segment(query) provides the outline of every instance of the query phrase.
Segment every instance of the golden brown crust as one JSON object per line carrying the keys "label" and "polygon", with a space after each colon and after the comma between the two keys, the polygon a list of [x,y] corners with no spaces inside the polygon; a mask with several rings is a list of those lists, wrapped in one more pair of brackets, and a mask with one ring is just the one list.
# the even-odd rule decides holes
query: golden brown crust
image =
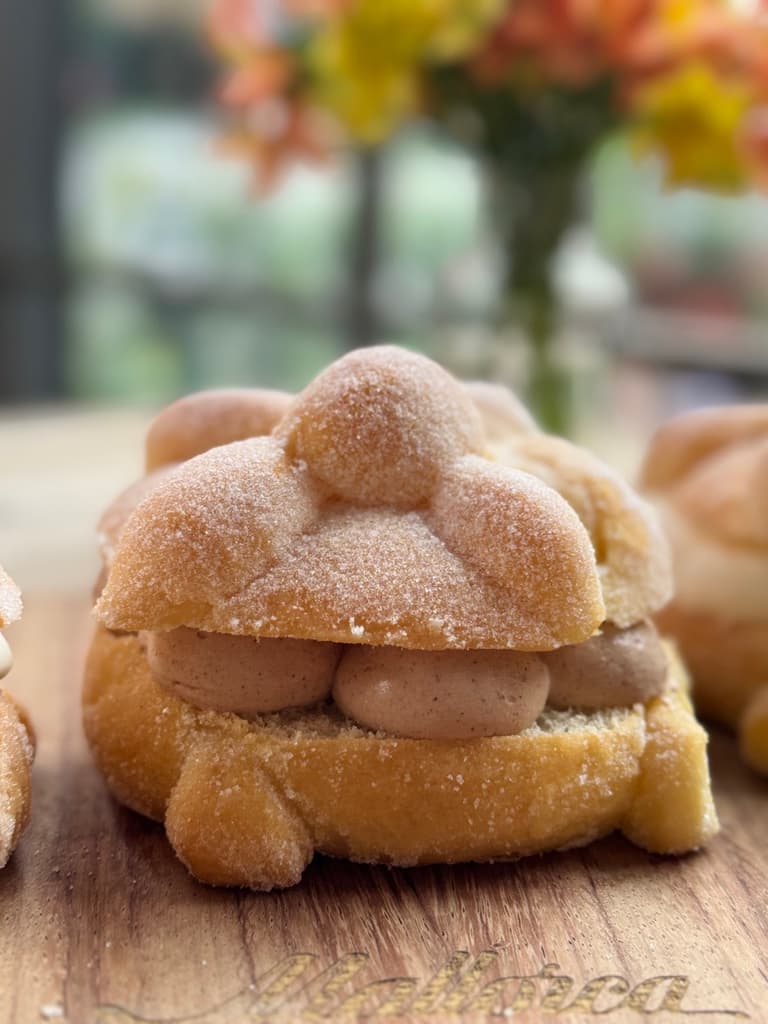
{"label": "golden brown crust", "polygon": [[146,440],[146,469],[148,473],[162,466],[187,460],[216,446],[269,433],[290,407],[292,396],[283,392],[260,389],[218,389],[192,394],[176,401],[160,412],[151,425]]}
{"label": "golden brown crust", "polygon": [[672,592],[672,583],[669,552],[654,510],[636,494],[624,480],[590,453],[562,439],[541,434],[528,434],[515,437],[509,436],[493,449],[495,457],[504,464],[533,474],[554,488],[574,509],[589,533],[596,555],[607,619],[622,628],[641,621],[668,601]]}
{"label": "golden brown crust", "polygon": [[[685,687],[675,693],[665,695],[649,703],[646,712],[647,731],[645,748],[641,760],[637,786],[630,810],[623,824],[623,833],[631,840],[642,847],[655,851],[682,853],[689,849],[690,836],[699,834],[708,838],[719,829],[711,793],[709,772],[706,754],[707,735],[695,720]],[[673,672],[680,679],[684,678],[682,664],[672,652]]]}
{"label": "golden brown crust", "polygon": [[509,648],[540,651],[586,639],[606,617],[592,545],[575,512],[557,492],[534,476],[475,455],[485,441],[479,418],[462,387],[428,359],[385,347],[350,354],[319,377],[296,401],[273,435],[216,448],[182,465],[141,503],[126,524],[109,579],[97,606],[97,617],[112,630],[168,629],[183,625],[207,631],[433,649],[458,648]]}
{"label": "golden brown crust", "polygon": [[25,712],[6,692],[0,690],[0,868],[5,866],[29,820],[31,804],[31,767],[34,751],[34,737]]}
{"label": "golden brown crust", "polygon": [[19,618],[22,612],[22,603],[20,591],[14,582],[0,566],[0,629],[4,628]]}
{"label": "golden brown crust", "polygon": [[254,724],[232,715],[197,710],[163,691],[152,678],[137,638],[98,630],[87,663],[84,696],[84,723],[91,747],[113,793],[130,807],[164,823],[176,852],[198,878],[209,883],[267,889],[295,884],[315,850],[355,860],[403,865],[507,858],[584,843],[619,827],[654,852],[681,852],[701,846],[717,829],[707,774],[704,733],[694,721],[684,691],[674,682],[666,695],[641,707],[587,716],[553,713],[519,736],[456,742],[401,739],[363,731],[327,710],[266,717]]}
{"label": "golden brown crust", "polygon": [[106,570],[110,567],[125,524],[138,504],[151,493],[160,482],[167,478],[177,467],[177,463],[170,463],[148,473],[134,482],[119,494],[103,513],[97,526],[100,554]]}

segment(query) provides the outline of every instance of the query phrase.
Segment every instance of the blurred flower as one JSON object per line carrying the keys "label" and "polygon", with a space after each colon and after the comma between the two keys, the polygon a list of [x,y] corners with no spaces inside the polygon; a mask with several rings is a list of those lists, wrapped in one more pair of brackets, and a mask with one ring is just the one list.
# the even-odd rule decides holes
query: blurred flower
{"label": "blurred flower", "polygon": [[319,162],[327,158],[330,151],[330,134],[319,113],[310,106],[297,102],[282,102],[276,99],[270,103],[262,104],[251,113],[250,119],[244,119],[221,143],[220,150],[224,153],[244,158],[255,167],[257,190],[267,192],[289,165],[298,161]]}
{"label": "blurred flower", "polygon": [[750,95],[742,83],[722,81],[707,65],[698,63],[685,66],[645,86],[638,95],[636,138],[640,149],[658,152],[664,161],[668,183],[675,185],[698,185],[721,190],[741,189],[747,182],[747,165],[743,129],[750,106]]}
{"label": "blurred flower", "polygon": [[496,184],[494,214],[505,259],[506,302],[531,339],[531,395],[547,427],[561,428],[569,390],[551,351],[558,310],[550,272],[555,254],[571,223],[583,169],[594,148],[618,129],[634,135],[638,148],[661,157],[668,183],[734,191],[768,179],[768,0],[759,0],[763,16],[736,11],[731,0],[215,0],[210,26],[211,38],[228,66],[221,97],[234,113],[235,129],[228,144],[253,162],[261,187],[268,187],[293,158],[321,159],[330,148],[330,124],[352,144],[378,144],[412,116],[426,116],[478,150]]}
{"label": "blurred flower", "polygon": [[293,0],[291,6],[257,0],[217,0],[210,10],[207,26],[210,41],[228,63],[229,70],[220,87],[219,98],[232,114],[230,130],[220,147],[221,151],[247,159],[255,168],[257,189],[267,191],[290,163],[304,160],[314,163],[327,155],[329,146],[322,116],[301,93],[297,79],[298,63],[291,51],[282,44],[281,33],[290,23],[290,12],[304,12],[316,16],[336,8],[339,0]]}
{"label": "blurred flower", "polygon": [[[762,15],[737,12],[730,0],[215,0],[209,22],[210,38],[228,66],[220,97],[233,113],[235,140],[262,164],[260,179],[268,182],[292,156],[317,158],[330,148],[329,123],[356,142],[378,144],[410,117],[424,113],[449,124],[452,103],[496,119],[494,139],[502,138],[512,154],[515,129],[506,123],[504,110],[525,107],[533,97],[555,97],[546,127],[556,136],[558,122],[575,147],[583,136],[585,148],[621,122],[636,135],[640,148],[660,152],[671,184],[687,183],[726,189],[742,187],[755,172],[768,179],[765,109],[768,105],[768,0],[760,0]],[[579,106],[579,123],[562,123],[576,109],[567,102],[571,95]],[[450,90],[444,90],[443,67],[450,70]]]}
{"label": "blurred flower", "polygon": [[339,7],[338,15],[324,21],[310,47],[310,65],[316,97],[335,114],[355,138],[368,143],[377,142],[391,132],[402,119],[417,110],[421,97],[424,64],[437,61],[458,59],[473,47],[503,6],[501,0],[352,0]]}
{"label": "blurred flower", "polygon": [[472,67],[482,81],[495,82],[521,76],[579,86],[603,76],[619,52],[635,38],[651,15],[657,12],[658,0],[519,0],[507,5],[506,12],[476,56]]}
{"label": "blurred flower", "polygon": [[216,0],[209,10],[207,22],[207,32],[213,46],[225,59],[237,61],[244,58],[256,48],[268,45],[270,41],[270,28],[264,4],[250,0]]}
{"label": "blurred flower", "polygon": [[237,108],[244,108],[285,92],[293,74],[293,63],[289,56],[278,51],[267,51],[255,54],[234,69],[221,88],[220,97],[226,105]]}
{"label": "blurred flower", "polygon": [[[613,78],[618,96],[634,78],[665,70],[700,53],[706,44],[723,41],[725,26],[733,26],[734,19],[722,0],[517,0],[507,5],[507,11],[476,56],[473,66],[479,78],[488,82],[527,77],[546,82],[579,87],[601,78]],[[732,40],[742,39],[745,32],[732,33]]]}

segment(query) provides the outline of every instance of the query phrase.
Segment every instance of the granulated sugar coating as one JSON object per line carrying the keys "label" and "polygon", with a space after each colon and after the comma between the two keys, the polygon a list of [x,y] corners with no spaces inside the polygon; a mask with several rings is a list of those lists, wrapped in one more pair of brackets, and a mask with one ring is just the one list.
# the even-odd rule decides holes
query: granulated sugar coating
{"label": "granulated sugar coating", "polygon": [[22,615],[22,603],[20,591],[16,585],[0,566],[0,629],[15,621]]}
{"label": "granulated sugar coating", "polygon": [[147,473],[121,492],[99,519],[97,530],[101,558],[107,568],[112,563],[118,541],[127,520],[135,507],[178,467],[173,463]]}
{"label": "granulated sugar coating", "polygon": [[497,465],[473,452],[488,447],[479,415],[461,386],[425,358],[387,348],[355,353],[338,362],[299,397],[273,435],[223,446],[191,460],[158,485],[127,522],[97,614],[109,628],[158,630],[184,625],[209,631],[436,649],[473,647],[545,650],[587,639],[605,617],[594,553],[588,533],[566,501],[532,475]]}
{"label": "granulated sugar coating", "polygon": [[625,628],[640,621],[665,604],[673,594],[670,558],[666,542],[654,512],[621,477],[590,453],[562,439],[535,433],[516,437],[510,434],[504,440],[493,445],[494,457],[501,463],[531,473],[557,491],[572,507],[588,531],[597,559],[607,620]]}
{"label": "granulated sugar coating", "polygon": [[0,691],[0,868],[5,866],[28,820],[31,798],[30,767],[34,752],[31,736],[23,722],[21,713],[7,695]]}
{"label": "granulated sugar coating", "polygon": [[276,436],[287,439],[287,456],[308,462],[314,475],[327,485],[332,495],[360,505],[412,507],[427,502],[441,474],[461,455],[481,450],[485,439],[479,413],[464,389],[449,374],[424,357],[393,348],[384,347],[353,353],[332,365],[299,396],[290,415],[277,427]]}
{"label": "granulated sugar coating", "polygon": [[[218,612],[231,596],[242,593],[254,579],[288,555],[293,545],[316,525],[318,514],[306,472],[285,460],[280,445],[270,438],[258,438],[217,448],[184,464],[156,487],[125,525],[110,578],[99,607],[132,606],[137,617],[151,620],[153,607],[179,619],[176,623],[204,627],[200,621],[214,604]],[[124,595],[116,594],[115,578],[124,573]],[[152,621],[144,621],[142,628],[149,628]],[[238,632],[219,628],[210,631]]]}
{"label": "granulated sugar coating", "polygon": [[480,413],[487,438],[491,445],[504,441],[511,435],[521,434],[540,433],[531,414],[513,392],[501,385],[478,381],[464,383],[463,387]]}

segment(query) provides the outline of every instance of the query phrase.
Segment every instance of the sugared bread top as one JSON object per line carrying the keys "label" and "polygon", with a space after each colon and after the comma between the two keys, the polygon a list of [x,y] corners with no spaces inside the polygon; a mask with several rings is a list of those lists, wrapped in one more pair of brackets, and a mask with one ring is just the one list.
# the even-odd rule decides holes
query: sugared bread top
{"label": "sugared bread top", "polygon": [[759,770],[768,773],[768,404],[709,408],[682,415],[661,428],[651,443],[641,473],[640,485],[656,500],[671,543],[676,586],[674,600],[663,610],[658,619],[664,630],[674,635],[694,675],[696,703],[703,713],[738,729],[745,757]]}
{"label": "sugared bread top", "polygon": [[[698,847],[716,828],[706,769],[705,741],[649,618],[670,596],[667,550],[651,512],[613,472],[571,444],[543,435],[510,392],[488,385],[462,385],[430,360],[395,347],[355,351],[331,366],[295,398],[269,392],[232,391],[190,396],[161,413],[148,434],[147,477],[119,497],[100,523],[105,582],[95,610],[101,623],[86,673],[85,724],[98,759],[118,798],[148,815],[165,819],[171,841],[194,873],[205,880],[267,888],[296,881],[314,848],[358,859],[404,863],[510,856],[577,842],[619,827],[649,849],[675,851]],[[225,761],[234,780],[268,771],[269,785],[220,814]],[[193,832],[213,800],[223,834]],[[382,803],[377,786],[398,787],[399,822]],[[290,844],[286,856],[263,838],[267,818]],[[330,805],[311,780],[312,771],[326,774]],[[547,793],[539,813],[530,814],[534,792]],[[659,756],[674,764],[665,778]]]}
{"label": "sugared bread top", "polygon": [[[139,630],[183,626],[235,635],[277,636],[437,650],[472,648],[544,650],[587,640],[606,618],[624,628],[644,619],[668,598],[670,583],[665,549],[649,511],[614,474],[583,452],[513,418],[521,433],[494,445],[471,392],[430,361],[391,347],[353,353],[330,367],[286,409],[270,434],[213,449],[162,479],[129,522],[96,614],[108,628]],[[164,451],[192,453],[192,445],[172,447],[173,423],[183,436],[191,419],[200,431],[199,448],[205,448],[204,406],[222,405],[225,395],[199,399],[198,416],[191,415],[192,399],[171,408],[149,432],[148,468],[161,469],[157,435],[165,434]],[[244,433],[270,424],[262,404],[280,408],[280,400],[254,391],[251,422],[245,409],[237,420]],[[231,393],[232,401],[242,408],[249,394]]]}
{"label": "sugared bread top", "polygon": [[[29,819],[31,799],[30,769],[34,753],[34,737],[25,713],[7,692],[0,690],[0,868],[5,866]],[[0,630],[18,620],[22,611],[21,592],[0,566]],[[7,674],[12,666],[11,651],[6,641],[0,632],[0,680]]]}

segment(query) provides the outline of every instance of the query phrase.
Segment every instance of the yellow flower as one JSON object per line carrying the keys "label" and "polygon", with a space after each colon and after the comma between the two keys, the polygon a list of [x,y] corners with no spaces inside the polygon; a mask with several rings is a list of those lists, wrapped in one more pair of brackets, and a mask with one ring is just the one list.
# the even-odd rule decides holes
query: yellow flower
{"label": "yellow flower", "polygon": [[701,13],[701,0],[664,0],[659,11],[661,20],[672,26],[685,26]]}
{"label": "yellow flower", "polygon": [[506,0],[445,0],[437,6],[441,7],[440,22],[431,40],[429,56],[443,60],[452,60],[466,55],[484,36],[489,25],[501,16],[507,5]]}
{"label": "yellow flower", "polygon": [[743,127],[752,102],[749,90],[739,82],[722,78],[704,63],[691,63],[646,85],[636,94],[636,113],[638,118],[635,136],[640,150],[658,152],[664,161],[667,181],[673,185],[697,185],[722,190],[736,190],[744,186],[749,175],[743,143]]}
{"label": "yellow flower", "polygon": [[453,60],[465,54],[477,41],[490,22],[503,8],[503,0],[350,0],[337,15],[324,23],[311,44],[310,65],[316,98],[335,113],[355,137],[366,142],[377,142],[391,132],[397,123],[418,108],[423,67],[426,62]]}

